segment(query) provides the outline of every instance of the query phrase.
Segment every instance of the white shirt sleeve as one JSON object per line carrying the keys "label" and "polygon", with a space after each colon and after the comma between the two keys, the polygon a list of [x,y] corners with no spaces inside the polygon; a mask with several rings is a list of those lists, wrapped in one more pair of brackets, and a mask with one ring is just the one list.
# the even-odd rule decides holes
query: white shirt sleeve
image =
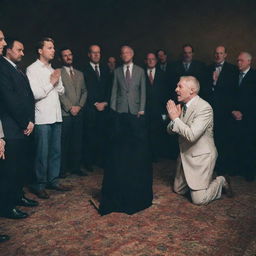
{"label": "white shirt sleeve", "polygon": [[[49,84],[42,84],[39,80],[36,71],[32,72],[29,68],[26,71],[26,73],[28,77],[30,84],[35,100],[39,100],[44,98],[48,95],[50,91],[54,89],[54,87],[49,81]],[[62,86],[62,83],[61,84]]]}

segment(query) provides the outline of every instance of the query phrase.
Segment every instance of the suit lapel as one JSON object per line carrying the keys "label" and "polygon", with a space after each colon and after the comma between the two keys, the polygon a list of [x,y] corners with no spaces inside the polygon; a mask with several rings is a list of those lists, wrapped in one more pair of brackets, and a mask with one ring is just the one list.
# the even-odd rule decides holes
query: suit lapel
{"label": "suit lapel", "polygon": [[186,113],[184,117],[182,115],[181,119],[184,123],[188,123],[187,122],[194,111],[195,107],[196,106],[199,99],[199,96],[197,96],[197,98],[193,100],[193,101],[187,109]]}

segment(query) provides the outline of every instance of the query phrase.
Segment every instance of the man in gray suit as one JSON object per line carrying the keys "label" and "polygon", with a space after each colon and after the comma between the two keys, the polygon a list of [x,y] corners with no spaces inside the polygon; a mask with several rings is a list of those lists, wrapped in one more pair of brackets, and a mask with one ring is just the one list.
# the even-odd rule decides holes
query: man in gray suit
{"label": "man in gray suit", "polygon": [[134,53],[133,49],[129,46],[123,46],[121,49],[121,58],[123,62],[123,65],[114,71],[114,78],[111,99],[111,108],[116,111],[120,113],[128,113],[139,116],[144,115],[146,99],[146,94],[145,73],[143,69],[133,63],[133,59]]}
{"label": "man in gray suit", "polygon": [[72,52],[70,48],[62,48],[60,51],[60,58],[63,65],[61,72],[61,76],[64,88],[65,88],[65,93],[60,96],[60,100],[62,109],[62,115],[63,119],[62,128],[62,143],[61,166],[61,177],[66,177],[66,174],[69,172],[75,173],[79,175],[85,176],[87,174],[81,170],[80,171],[82,143],[83,119],[82,111],[86,101],[87,95],[87,90],[85,84],[83,73],[74,68],[73,67],[73,56]]}
{"label": "man in gray suit", "polygon": [[183,106],[181,110],[181,104],[177,105],[171,100],[168,101],[167,106],[168,113],[171,121],[167,128],[168,133],[175,133],[179,135],[179,139],[180,155],[177,162],[177,167],[174,185],[174,191],[178,194],[184,195],[189,190],[193,203],[199,205],[203,205],[207,204],[213,200],[221,198],[222,190],[223,188],[229,197],[232,197],[232,192],[229,179],[228,177],[219,176],[213,179],[213,172],[217,156],[217,151],[215,147],[213,136],[213,111],[210,105],[198,96],[200,86],[198,80],[192,76],[181,77],[176,89],[177,97],[178,100]]}

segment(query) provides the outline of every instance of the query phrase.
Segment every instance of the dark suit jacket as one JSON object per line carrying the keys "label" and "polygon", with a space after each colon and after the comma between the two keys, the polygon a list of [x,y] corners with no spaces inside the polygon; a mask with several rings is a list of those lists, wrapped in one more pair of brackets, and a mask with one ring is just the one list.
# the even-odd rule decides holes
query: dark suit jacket
{"label": "dark suit jacket", "polygon": [[[239,72],[237,72],[236,89],[236,95],[235,108],[232,110],[239,110],[243,115],[243,120],[242,122],[247,126],[253,128],[251,129],[255,129],[256,121],[256,112],[255,114],[256,106],[256,72],[255,70],[251,68],[246,74],[244,77],[240,86],[238,85],[239,77]],[[254,133],[255,135],[255,130]]]}
{"label": "dark suit jacket", "polygon": [[204,91],[205,95],[205,99],[210,103],[213,109],[214,113],[215,122],[219,121],[224,122],[228,119],[232,119],[231,113],[234,107],[235,97],[237,83],[237,68],[233,65],[227,62],[224,62],[221,72],[217,81],[216,85],[213,84],[213,73],[215,70],[215,64],[212,64],[207,67],[207,81],[206,86]]}
{"label": "dark suit jacket", "polygon": [[34,98],[30,86],[28,79],[25,74],[23,74],[16,69],[4,58],[0,56],[0,112],[5,138],[10,139],[17,139],[24,138],[23,131],[27,126],[30,121],[34,123],[35,107]]}
{"label": "dark suit jacket", "polygon": [[183,64],[183,61],[178,61],[173,63],[172,66],[172,70],[174,77],[174,83],[177,84],[181,76],[193,76],[197,78],[200,83],[200,87],[203,88],[205,83],[206,69],[206,65],[202,62],[196,60],[192,60],[188,70],[186,71]]}
{"label": "dark suit jacket", "polygon": [[85,82],[87,89],[87,98],[84,111],[85,121],[86,123],[91,122],[92,126],[96,121],[98,117],[98,116],[102,116],[102,112],[99,113],[94,105],[97,102],[110,102],[110,98],[111,88],[109,82],[110,81],[109,76],[109,72],[107,67],[103,65],[99,64],[100,74],[100,79],[98,80],[97,76],[94,70],[90,64],[91,63],[87,63],[87,64],[84,71],[84,76]]}
{"label": "dark suit jacket", "polygon": [[161,70],[158,68],[156,68],[155,76],[154,79],[153,84],[151,84],[147,73],[147,68],[145,69],[146,81],[146,112],[145,110],[146,116],[147,116],[153,117],[152,118],[156,117],[161,118],[161,114],[165,113],[166,111],[166,103],[170,96],[170,93],[168,96],[168,93],[166,89],[166,80],[165,73]]}
{"label": "dark suit jacket", "polygon": [[116,111],[120,113],[129,113],[137,115],[139,111],[145,111],[146,97],[146,93],[145,74],[144,70],[140,67],[134,64],[132,72],[131,81],[129,85],[127,85],[123,69],[123,66],[117,68],[114,72],[114,78],[111,97],[111,108]]}

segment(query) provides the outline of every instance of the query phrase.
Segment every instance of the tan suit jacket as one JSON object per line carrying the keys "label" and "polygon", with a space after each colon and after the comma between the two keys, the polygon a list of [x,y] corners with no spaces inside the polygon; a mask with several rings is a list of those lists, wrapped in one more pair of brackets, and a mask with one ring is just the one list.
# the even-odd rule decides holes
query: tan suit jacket
{"label": "tan suit jacket", "polygon": [[61,72],[61,76],[64,88],[65,88],[65,92],[64,94],[60,96],[60,100],[62,108],[62,116],[69,116],[70,112],[71,106],[80,106],[82,109],[87,99],[87,90],[85,84],[83,73],[75,69],[73,69],[74,73],[74,78],[72,79],[64,67],[62,67]]}
{"label": "tan suit jacket", "polygon": [[188,108],[184,117],[182,116],[168,125],[167,130],[170,133],[175,133],[179,134],[179,139],[180,155],[177,164],[177,172],[183,169],[186,181],[191,190],[196,190],[207,189],[212,179],[212,175],[217,156],[217,151],[214,143],[213,134],[213,112],[211,106],[205,101],[198,96],[197,95]]}
{"label": "tan suit jacket", "polygon": [[0,139],[4,137],[4,135],[2,125],[1,119],[0,121]]}

